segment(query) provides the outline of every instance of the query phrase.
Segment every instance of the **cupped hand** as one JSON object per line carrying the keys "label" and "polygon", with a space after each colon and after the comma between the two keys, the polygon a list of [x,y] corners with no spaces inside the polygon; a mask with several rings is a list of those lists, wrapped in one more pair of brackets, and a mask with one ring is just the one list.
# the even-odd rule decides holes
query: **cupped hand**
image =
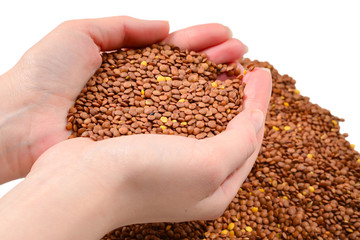
{"label": "cupped hand", "polygon": [[147,21],[126,17],[113,17],[109,18],[68,21],[60,25],[29,50],[25,54],[14,68],[0,77],[0,82],[9,89],[0,96],[1,103],[0,110],[5,118],[0,118],[0,134],[7,137],[0,138],[0,144],[3,148],[0,152],[0,157],[3,167],[0,173],[0,183],[26,175],[37,158],[46,150],[57,143],[67,139],[70,133],[65,130],[67,112],[74,102],[83,87],[101,64],[101,57],[100,52],[117,49],[124,47],[139,47],[163,40],[183,48],[207,53],[210,59],[219,63],[230,62],[240,58],[247,51],[245,46],[239,40],[232,38],[230,30],[226,27],[219,24],[208,24],[191,27],[168,34],[169,28],[168,23],[163,21]]}
{"label": "cupped hand", "polygon": [[[51,219],[52,224],[47,229],[54,237],[54,232],[61,231],[67,238],[88,239],[100,237],[114,228],[134,223],[157,222],[167,221],[174,222],[193,220],[207,220],[219,217],[233,198],[250,171],[258,155],[264,132],[264,120],[271,92],[271,77],[269,71],[264,69],[256,69],[245,76],[245,109],[230,122],[225,131],[216,136],[201,140],[171,135],[131,135],[94,142],[86,138],[77,138],[61,142],[48,150],[37,160],[25,181],[42,183],[34,190],[35,198],[40,191],[40,200],[32,200],[43,207],[39,219]],[[28,215],[34,221],[31,210],[19,210],[24,220]],[[27,235],[36,230],[33,225]],[[20,194],[11,198],[23,198]]]}

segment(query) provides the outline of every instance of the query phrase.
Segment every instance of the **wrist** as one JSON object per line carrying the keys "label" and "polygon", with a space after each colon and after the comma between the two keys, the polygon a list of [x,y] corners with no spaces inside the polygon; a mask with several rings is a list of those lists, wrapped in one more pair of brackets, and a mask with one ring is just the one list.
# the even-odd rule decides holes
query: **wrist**
{"label": "wrist", "polygon": [[[93,185],[88,176],[75,169],[65,169],[64,173],[51,173],[31,175],[0,200],[0,233],[3,239],[51,239],[99,239],[114,228],[120,226],[118,221],[115,223],[111,210],[114,203],[111,203],[108,195],[100,189]],[[37,234],[41,232],[41,237]],[[120,223],[122,226],[126,223]]]}

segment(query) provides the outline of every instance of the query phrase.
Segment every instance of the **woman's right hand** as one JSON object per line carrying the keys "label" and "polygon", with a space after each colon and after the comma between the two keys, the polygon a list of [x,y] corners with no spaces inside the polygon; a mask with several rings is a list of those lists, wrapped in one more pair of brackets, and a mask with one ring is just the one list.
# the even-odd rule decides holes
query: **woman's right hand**
{"label": "woman's right hand", "polygon": [[85,138],[78,138],[64,141],[47,150],[36,162],[27,178],[22,183],[3,198],[0,203],[0,225],[3,230],[0,234],[7,239],[25,239],[29,236],[36,236],[39,232],[44,239],[99,239],[106,233],[117,227],[137,223],[168,221],[173,222],[215,218],[221,215],[235,195],[250,171],[258,155],[264,132],[264,120],[271,92],[271,77],[269,71],[262,69],[256,69],[245,76],[245,109],[229,123],[226,130],[217,136],[201,140],[178,136],[162,135],[132,135],[95,142]]}

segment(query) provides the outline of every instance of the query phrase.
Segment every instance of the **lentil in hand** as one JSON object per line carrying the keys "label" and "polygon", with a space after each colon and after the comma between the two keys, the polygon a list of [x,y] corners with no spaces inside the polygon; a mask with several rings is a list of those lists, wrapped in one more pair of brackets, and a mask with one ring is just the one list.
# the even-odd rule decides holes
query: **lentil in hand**
{"label": "lentil in hand", "polygon": [[[103,62],[101,66],[83,89],[68,115],[67,130],[73,130],[71,137],[89,137],[94,140],[100,140],[123,135],[156,133],[161,134],[180,135],[200,139],[213,136],[225,130],[227,124],[241,109],[244,86],[240,72],[236,65],[216,64],[208,60],[205,54],[180,49],[171,45],[154,44],[150,47],[136,50],[132,49],[103,54]],[[217,79],[218,75],[225,73],[235,78],[222,81]]]}

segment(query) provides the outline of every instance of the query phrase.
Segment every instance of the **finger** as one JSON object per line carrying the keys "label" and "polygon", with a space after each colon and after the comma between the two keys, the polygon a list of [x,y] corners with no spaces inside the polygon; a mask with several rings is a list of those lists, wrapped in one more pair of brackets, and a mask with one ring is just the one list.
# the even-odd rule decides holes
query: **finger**
{"label": "finger", "polygon": [[[223,214],[226,208],[232,200],[247,177],[251,169],[252,165],[248,169],[244,170],[247,167],[243,166],[238,168],[230,175],[225,180],[211,195],[201,201],[199,205],[201,212],[205,213],[206,219],[203,220],[211,220],[218,217]],[[208,216],[209,209],[213,209],[211,211],[217,210],[216,215],[214,216]],[[249,159],[244,165],[251,164],[253,161]]]}
{"label": "finger", "polygon": [[247,48],[240,40],[232,38],[218,45],[209,48],[204,50],[203,52],[207,53],[208,58],[216,63],[227,63],[236,61],[238,59],[242,58],[244,54],[248,51]]}
{"label": "finger", "polygon": [[[31,72],[29,80],[29,88],[33,90],[40,89],[48,89],[51,93],[56,92],[54,95],[67,100],[67,105],[73,104],[74,100],[88,80],[100,66],[102,59],[100,51],[117,49],[121,47],[129,47],[145,45],[162,40],[168,35],[169,26],[167,22],[159,21],[147,21],[126,17],[112,17],[108,18],[79,20],[74,20],[63,23],[41,40],[24,55],[19,66],[24,67]],[[63,102],[56,101],[54,102],[63,104]]]}
{"label": "finger", "polygon": [[199,25],[191,27],[176,31],[170,34],[165,40],[165,42],[173,44],[183,49],[187,49],[195,51],[201,51],[208,48],[222,43],[232,38],[232,34],[230,29],[220,24],[213,23],[211,24],[207,24]]}
{"label": "finger", "polygon": [[264,119],[263,113],[259,110],[255,109],[245,110],[233,119],[225,131],[214,137],[199,141],[202,146],[212,151],[212,157],[209,161],[217,166],[221,169],[221,179],[219,179],[219,185],[236,169],[240,167],[254,152],[258,145],[257,137],[257,133],[263,125]]}
{"label": "finger", "polygon": [[217,191],[219,191],[224,194],[223,198],[225,198],[230,202],[233,197],[234,197],[241,186],[248,176],[257,158],[257,157],[262,145],[260,144],[262,141],[264,132],[264,128],[262,127],[260,131],[258,132],[257,137],[257,142],[259,143],[256,149],[250,157],[244,162],[242,166],[238,168],[228,176]]}
{"label": "finger", "polygon": [[259,108],[262,112],[266,113],[271,95],[272,85],[272,81],[271,74],[269,70],[265,68],[256,68],[252,71],[247,73],[244,78],[244,81],[246,84],[245,90],[244,109]]}
{"label": "finger", "polygon": [[[244,177],[243,176],[242,172],[239,168],[235,173],[230,176],[220,187],[209,196],[201,201],[198,205],[198,212],[204,213],[204,219],[200,220],[210,220],[215,219],[222,215],[227,207],[238,191],[243,181],[240,180]],[[209,209],[211,211],[209,214]]]}
{"label": "finger", "polygon": [[[260,148],[263,136],[263,128],[267,110],[271,95],[272,78],[269,70],[262,68],[257,68],[245,75],[244,81],[246,85],[244,92],[245,93],[244,106],[244,110],[231,121],[229,123],[225,132],[233,132],[235,140],[237,134],[241,133],[246,127],[247,129],[248,144],[250,140],[257,143],[254,149],[249,149],[248,151],[244,151],[246,157],[245,162],[246,166],[251,169],[253,163],[246,161],[249,157],[253,156],[255,160],[257,156],[257,152]],[[235,160],[234,164],[228,164],[228,175],[244,163],[236,159],[236,156],[232,156]],[[248,123],[251,123],[255,131],[251,133],[251,125]],[[254,136],[256,140],[253,140]],[[237,136],[239,139],[240,135]]]}
{"label": "finger", "polygon": [[[265,118],[268,105],[271,95],[271,90],[272,80],[271,75],[269,71],[265,69],[256,68],[255,70],[247,74],[244,81],[247,83],[245,90],[245,96],[248,96],[244,102],[245,106],[244,112],[251,110],[258,109],[264,113],[263,117]],[[256,140],[258,144],[252,154],[237,168],[229,175],[221,185],[219,189],[213,194],[213,197],[220,197],[228,199],[224,201],[231,201],[231,200],[247,177],[251,170],[255,162],[261,147],[261,143],[263,139],[264,130],[263,123],[256,135]],[[228,126],[228,129],[231,129],[236,124],[236,121],[231,121]],[[241,115],[242,113],[238,114]]]}
{"label": "finger", "polygon": [[164,21],[154,21],[142,20],[126,16],[121,16],[117,17],[112,17],[95,19],[77,20],[70,21],[65,24],[68,28],[80,30],[92,38],[95,43],[102,51],[118,49],[122,47],[139,47],[148,45],[152,43],[160,41],[168,35],[169,27],[168,22]]}

